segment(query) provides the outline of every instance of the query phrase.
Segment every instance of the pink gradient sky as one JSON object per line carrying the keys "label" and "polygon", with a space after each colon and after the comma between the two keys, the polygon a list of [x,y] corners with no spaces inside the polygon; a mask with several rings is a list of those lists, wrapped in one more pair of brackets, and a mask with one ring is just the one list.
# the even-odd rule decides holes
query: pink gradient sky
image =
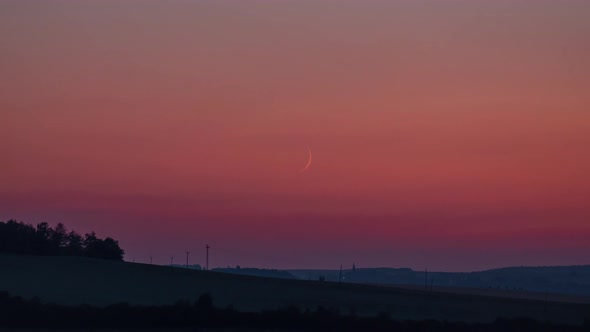
{"label": "pink gradient sky", "polygon": [[[436,270],[472,270],[511,265],[590,264],[590,41],[590,1],[186,1],[44,1],[0,0],[0,220],[14,218],[28,222],[61,222],[81,232],[92,231],[119,239],[130,260],[167,263],[173,255],[180,264],[187,249],[193,252],[192,263],[204,263],[204,244],[212,245],[212,267],[232,265],[284,268],[336,268],[340,265],[409,267]],[[306,163],[308,145],[315,158],[307,173],[296,172]]]}

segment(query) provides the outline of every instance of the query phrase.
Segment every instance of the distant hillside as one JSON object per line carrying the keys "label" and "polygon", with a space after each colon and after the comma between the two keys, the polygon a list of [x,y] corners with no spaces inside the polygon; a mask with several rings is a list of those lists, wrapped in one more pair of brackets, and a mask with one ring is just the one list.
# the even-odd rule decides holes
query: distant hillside
{"label": "distant hillside", "polygon": [[235,268],[216,268],[212,270],[216,272],[229,273],[233,274],[255,276],[271,278],[292,279],[296,279],[292,274],[286,271],[271,269],[247,268],[242,268],[239,267]]}
{"label": "distant hillside", "polygon": [[403,288],[327,282],[266,278],[161,266],[76,257],[46,257],[6,255],[0,257],[0,291],[27,298],[39,297],[42,303],[51,302],[70,305],[87,304],[102,306],[123,302],[134,304],[153,305],[172,304],[180,300],[195,301],[200,294],[209,293],[218,307],[224,308],[230,305],[241,311],[253,311],[270,310],[294,305],[302,309],[314,309],[319,306],[336,309],[343,313],[353,312],[359,315],[374,315],[385,312],[395,319],[431,319],[457,321],[490,322],[499,317],[528,317],[540,320],[548,319],[554,322],[579,324],[586,318],[590,318],[590,305],[586,303],[572,303],[538,300],[530,300],[493,296],[483,296],[418,290]]}
{"label": "distant hillside", "polygon": [[[466,273],[431,272],[417,271],[405,268],[373,268],[344,270],[342,274],[342,281],[353,283],[362,283],[392,285],[412,285],[434,287],[463,287],[512,291],[529,291],[579,295],[584,296],[590,296],[590,265],[580,266],[530,267],[513,267]],[[308,280],[309,279],[316,280],[321,277],[331,281],[338,281],[340,270],[289,270],[288,272],[300,279]]]}
{"label": "distant hillside", "polygon": [[179,268],[186,268],[196,270],[202,270],[202,266],[198,264],[187,265],[175,264],[174,264],[170,266],[172,267]]}

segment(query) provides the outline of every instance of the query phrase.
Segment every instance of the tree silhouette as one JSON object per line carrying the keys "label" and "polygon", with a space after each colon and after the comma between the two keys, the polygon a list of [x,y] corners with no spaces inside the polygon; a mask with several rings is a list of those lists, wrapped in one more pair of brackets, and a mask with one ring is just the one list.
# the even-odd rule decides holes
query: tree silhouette
{"label": "tree silhouette", "polygon": [[58,223],[55,228],[56,229],[50,229],[49,237],[50,247],[58,251],[61,251],[61,249],[65,248],[67,244],[67,230],[65,226],[61,223]]}
{"label": "tree silhouette", "polygon": [[83,240],[81,236],[75,232],[73,231],[72,231],[68,233],[65,248],[65,254],[68,255],[75,255],[84,251],[83,243]]}

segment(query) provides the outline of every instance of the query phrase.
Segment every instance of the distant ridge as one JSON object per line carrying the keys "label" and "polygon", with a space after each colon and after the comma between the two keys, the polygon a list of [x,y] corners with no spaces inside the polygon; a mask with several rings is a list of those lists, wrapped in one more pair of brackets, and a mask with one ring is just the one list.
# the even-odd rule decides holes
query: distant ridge
{"label": "distant ridge", "polygon": [[[508,291],[524,291],[543,292],[578,295],[583,296],[590,296],[590,265],[579,265],[575,266],[546,266],[512,267],[499,268],[475,272],[433,272],[415,271],[408,268],[360,268],[343,270],[342,278],[344,282],[395,285],[412,285],[434,287],[462,287],[503,290]],[[299,279],[317,279],[322,277],[330,281],[338,281],[340,270],[286,270]]]}

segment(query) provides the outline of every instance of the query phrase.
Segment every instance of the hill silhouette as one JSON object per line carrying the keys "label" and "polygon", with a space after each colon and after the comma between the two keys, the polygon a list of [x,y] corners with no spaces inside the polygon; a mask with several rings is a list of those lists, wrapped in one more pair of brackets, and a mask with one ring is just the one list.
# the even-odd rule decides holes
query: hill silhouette
{"label": "hill silhouette", "polygon": [[543,301],[427,291],[402,288],[328,282],[268,278],[133,263],[77,257],[53,256],[46,257],[0,254],[0,266],[4,267],[0,277],[0,291],[5,291],[14,296],[21,296],[27,299],[38,297],[42,303],[53,303],[65,305],[87,304],[97,306],[106,306],[122,302],[132,305],[171,305],[180,300],[193,301],[195,294],[210,293],[220,308],[232,306],[237,310],[245,312],[258,312],[282,308],[293,305],[302,310],[314,310],[319,306],[332,309],[342,313],[353,313],[363,316],[386,313],[395,319],[410,319],[419,320],[430,319],[473,322],[492,322],[499,317],[513,318],[522,317],[559,323],[581,324],[590,314],[590,306],[586,303],[573,303],[550,301]]}

